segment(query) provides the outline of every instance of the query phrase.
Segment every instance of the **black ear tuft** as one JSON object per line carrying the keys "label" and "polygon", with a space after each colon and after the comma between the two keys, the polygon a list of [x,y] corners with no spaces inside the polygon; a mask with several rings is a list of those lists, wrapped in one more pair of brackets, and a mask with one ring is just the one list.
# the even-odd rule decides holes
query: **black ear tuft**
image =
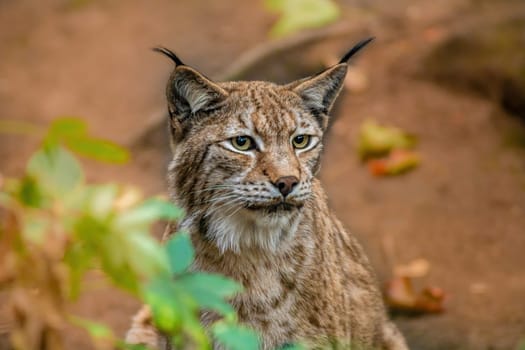
{"label": "black ear tuft", "polygon": [[349,52],[347,52],[339,62],[340,64],[343,63],[347,63],[348,60],[355,54],[365,46],[375,39],[374,37],[370,37],[357,43]]}
{"label": "black ear tuft", "polygon": [[153,51],[161,53],[165,55],[171,59],[172,60],[173,60],[176,66],[183,66],[184,64],[176,55],[175,53],[168,49],[164,47],[160,47],[160,46],[152,49]]}

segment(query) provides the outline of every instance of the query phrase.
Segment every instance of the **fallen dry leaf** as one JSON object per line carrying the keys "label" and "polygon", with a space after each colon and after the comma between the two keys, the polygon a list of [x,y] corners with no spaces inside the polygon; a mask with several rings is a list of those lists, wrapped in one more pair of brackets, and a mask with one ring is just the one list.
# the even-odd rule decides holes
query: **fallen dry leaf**
{"label": "fallen dry leaf", "polygon": [[394,268],[394,274],[397,276],[403,276],[413,278],[423,277],[423,276],[427,275],[430,268],[430,263],[425,259],[419,258],[421,259],[416,259],[412,261],[405,265],[399,265]]}
{"label": "fallen dry leaf", "polygon": [[395,149],[386,156],[378,159],[371,159],[367,162],[370,173],[376,176],[389,176],[401,174],[419,165],[420,161],[420,157],[417,152],[401,149]]}
{"label": "fallen dry leaf", "polygon": [[426,287],[418,293],[416,293],[413,287],[411,278],[404,276],[396,276],[388,282],[386,289],[386,293],[385,297],[387,305],[394,311],[398,311],[415,314],[428,313],[439,313],[444,311],[445,292],[440,288],[436,287]]}
{"label": "fallen dry leaf", "polygon": [[416,145],[417,141],[416,137],[398,128],[394,127],[381,125],[373,121],[369,120],[364,122],[363,122],[360,128],[358,140],[358,151],[361,158],[364,159],[386,155],[393,150],[400,149],[408,149],[412,148]]}

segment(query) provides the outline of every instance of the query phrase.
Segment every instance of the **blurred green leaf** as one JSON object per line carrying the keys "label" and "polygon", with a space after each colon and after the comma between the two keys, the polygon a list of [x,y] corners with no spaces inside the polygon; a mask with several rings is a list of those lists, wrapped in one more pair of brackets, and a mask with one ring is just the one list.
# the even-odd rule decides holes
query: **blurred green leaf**
{"label": "blurred green leaf", "polygon": [[86,123],[82,120],[78,118],[70,117],[62,117],[54,120],[51,124],[49,128],[48,135],[49,138],[59,139],[68,137],[81,136],[85,135],[87,131],[87,127]]}
{"label": "blurred green leaf", "polygon": [[166,244],[166,249],[168,256],[171,274],[179,274],[187,270],[193,261],[194,257],[194,251],[189,235],[186,233],[178,233],[173,236]]}
{"label": "blurred green leaf", "polygon": [[106,275],[115,285],[121,289],[126,291],[138,297],[141,289],[141,279],[127,264],[119,265],[108,264],[107,252],[102,259],[102,269]]}
{"label": "blurred green leaf", "polygon": [[155,219],[168,220],[178,220],[182,218],[184,214],[182,210],[169,201],[157,198],[152,198],[145,201],[142,206],[142,210],[152,212],[150,213],[155,213]]}
{"label": "blurred green leaf", "polygon": [[150,348],[144,345],[140,344],[130,344],[123,342],[125,341],[117,340],[116,344],[115,345],[117,349],[122,350],[151,350]]}
{"label": "blurred green leaf", "polygon": [[88,213],[84,213],[75,219],[73,230],[76,239],[86,244],[91,248],[97,248],[101,241],[108,237],[113,236],[110,231],[111,227],[110,225],[110,221],[99,220]]}
{"label": "blurred green leaf", "polygon": [[[184,317],[184,321],[183,326],[185,333],[189,335],[193,339],[196,344],[196,348],[204,350],[212,349],[209,340],[208,335],[204,328],[200,322],[199,317],[195,317],[195,313],[189,314],[190,310],[186,308],[186,313]],[[176,341],[176,336],[174,337]]]}
{"label": "blurred green leaf", "polygon": [[141,204],[123,213],[117,220],[119,225],[123,227],[137,227],[146,226],[158,220],[177,220],[183,218],[183,211],[170,202],[156,198],[152,198],[145,201]]}
{"label": "blurred green leaf", "polygon": [[115,184],[107,184],[103,185],[90,186],[86,188],[84,202],[86,210],[97,219],[107,218],[111,213],[112,215],[114,202],[117,196],[118,188]]}
{"label": "blurred green leaf", "polygon": [[29,207],[37,208],[41,207],[45,204],[46,200],[40,189],[37,181],[31,176],[26,176],[19,181],[19,186],[17,196],[20,201],[25,205]]}
{"label": "blurred green leaf", "polygon": [[172,333],[176,333],[180,331],[182,320],[183,307],[188,307],[188,305],[183,305],[177,298],[177,292],[173,287],[171,277],[160,276],[151,280],[147,285],[144,292],[146,303],[150,306],[156,326],[161,330]]}
{"label": "blurred green leaf", "polygon": [[106,275],[111,281],[121,288],[134,294],[138,294],[141,281],[141,271],[136,270],[130,265],[130,261],[136,258],[133,245],[129,245],[120,231],[113,230],[112,224],[111,220],[98,220],[92,216],[88,215],[84,215],[76,220],[74,228],[75,235],[75,239],[83,243],[81,249],[88,251],[91,258],[99,262],[102,269]]}
{"label": "blurred green leaf", "polygon": [[236,282],[221,275],[210,274],[201,272],[197,272],[181,276],[177,279],[177,285],[196,300],[201,308],[213,310],[224,316],[235,314],[234,310],[224,298],[232,297],[237,293],[242,292],[242,287]]}
{"label": "blurred green leaf", "polygon": [[68,283],[69,281],[68,292],[69,295],[73,300],[77,299],[80,294],[84,273],[91,267],[94,252],[81,242],[76,241],[71,246],[66,252],[64,256],[64,261],[69,268]]}
{"label": "blurred green leaf", "polygon": [[179,283],[182,285],[188,290],[196,291],[200,289],[204,290],[221,298],[233,297],[236,293],[242,292],[243,289],[241,285],[233,280],[225,277],[225,276],[217,274],[213,274],[202,272],[196,272],[191,274],[185,275],[178,279]]}
{"label": "blurred green leaf", "polygon": [[[125,268],[128,263],[132,258],[129,254],[133,254],[133,244],[129,244],[120,232],[111,232],[110,227],[103,236],[102,234],[97,242],[93,241],[93,245],[97,248],[95,249],[100,252],[104,261],[104,265],[108,268],[119,270]],[[137,260],[141,259],[141,256],[137,256]],[[119,279],[118,274],[113,277]],[[118,246],[118,250],[114,248]],[[134,272],[136,270],[130,269]]]}
{"label": "blurred green leaf", "polygon": [[168,260],[164,249],[159,242],[149,235],[147,231],[142,234],[129,234],[125,236],[128,247],[128,253],[127,260],[135,272],[142,276],[150,277],[161,272],[167,273],[169,270]]}
{"label": "blurred green leaf", "polygon": [[12,200],[12,196],[0,189],[0,205],[5,207],[9,206],[13,199]]}
{"label": "blurred green leaf", "polygon": [[265,0],[264,4],[267,10],[274,12],[278,12],[282,11],[285,1],[281,0]]}
{"label": "blurred green leaf", "polygon": [[91,337],[99,339],[103,338],[108,339],[114,338],[114,335],[111,329],[105,325],[101,323],[73,316],[72,315],[71,319],[72,323],[76,325],[85,329],[89,333]]}
{"label": "blurred green leaf", "polygon": [[51,224],[50,220],[46,217],[42,215],[26,215],[22,223],[22,231],[24,238],[34,243],[42,243],[46,242],[46,236],[50,228]]}
{"label": "blurred green leaf", "polygon": [[100,161],[111,163],[121,164],[125,163],[129,160],[130,156],[129,152],[124,148],[110,141],[83,136],[67,137],[64,142],[68,148],[80,155]]}
{"label": "blurred green leaf", "polygon": [[399,128],[381,125],[373,121],[365,121],[360,127],[358,143],[358,151],[360,156],[364,159],[371,157],[384,155],[395,149],[408,149],[414,147],[417,142],[417,138],[414,136],[405,132]]}
{"label": "blurred green leaf", "polygon": [[106,162],[120,164],[129,161],[129,152],[124,148],[110,141],[91,137],[87,132],[87,126],[85,122],[79,118],[69,117],[62,117],[54,120],[51,125],[48,134],[44,143],[62,143],[77,154],[93,159]]}
{"label": "blurred green leaf", "polygon": [[46,192],[57,197],[62,197],[75,189],[83,180],[83,174],[79,163],[69,152],[58,146],[49,146],[38,151],[33,155],[29,161],[27,168],[28,174],[34,178]]}
{"label": "blurred green leaf", "polygon": [[212,330],[213,335],[216,340],[230,350],[260,350],[260,343],[257,334],[252,330],[244,326],[226,323],[224,322],[218,322],[213,325]]}
{"label": "blurred green leaf", "polygon": [[279,37],[284,36],[305,28],[313,28],[320,27],[335,21],[340,17],[340,8],[331,0],[266,0],[265,5],[270,11],[279,12],[282,16],[275,24],[270,31],[270,35],[274,37]]}

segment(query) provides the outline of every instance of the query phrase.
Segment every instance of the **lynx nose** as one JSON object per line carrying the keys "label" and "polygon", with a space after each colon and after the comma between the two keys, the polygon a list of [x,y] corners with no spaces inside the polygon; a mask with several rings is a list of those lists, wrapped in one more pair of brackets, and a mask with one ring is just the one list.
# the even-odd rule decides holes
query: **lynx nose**
{"label": "lynx nose", "polygon": [[285,177],[280,177],[274,184],[279,190],[281,194],[285,197],[290,193],[291,193],[294,187],[298,184],[299,180],[294,176],[283,176]]}

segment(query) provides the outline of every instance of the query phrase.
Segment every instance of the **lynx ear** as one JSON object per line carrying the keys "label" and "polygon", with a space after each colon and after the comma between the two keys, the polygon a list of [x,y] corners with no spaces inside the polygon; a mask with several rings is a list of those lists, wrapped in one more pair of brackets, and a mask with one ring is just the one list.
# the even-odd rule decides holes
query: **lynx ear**
{"label": "lynx ear", "polygon": [[173,113],[177,115],[179,119],[183,120],[193,114],[208,111],[217,107],[219,103],[223,101],[228,95],[226,91],[200,73],[192,68],[183,65],[175,69],[171,76],[166,90],[168,101]]}
{"label": "lynx ear", "polygon": [[186,65],[171,51],[165,48],[155,48],[154,50],[164,54],[174,61],[175,68],[171,75],[167,85],[166,92],[170,117],[171,132],[174,137],[178,136],[182,131],[182,125],[192,116],[200,112],[204,113],[216,108],[227,98],[228,94],[225,90],[196,70]]}
{"label": "lynx ear", "polygon": [[340,63],[318,74],[313,77],[299,82],[292,90],[301,96],[308,108],[318,113],[328,114],[334,102],[342,87],[347,70],[347,64]]}
{"label": "lynx ear", "polygon": [[[297,93],[302,97],[309,109],[313,111],[316,115],[326,115],[330,110],[343,85],[347,70],[347,61],[357,52],[373,40],[373,38],[369,38],[358,43],[349,51],[342,58],[339,63],[310,78],[303,79],[289,84],[286,86]],[[322,123],[325,125],[326,121]]]}

